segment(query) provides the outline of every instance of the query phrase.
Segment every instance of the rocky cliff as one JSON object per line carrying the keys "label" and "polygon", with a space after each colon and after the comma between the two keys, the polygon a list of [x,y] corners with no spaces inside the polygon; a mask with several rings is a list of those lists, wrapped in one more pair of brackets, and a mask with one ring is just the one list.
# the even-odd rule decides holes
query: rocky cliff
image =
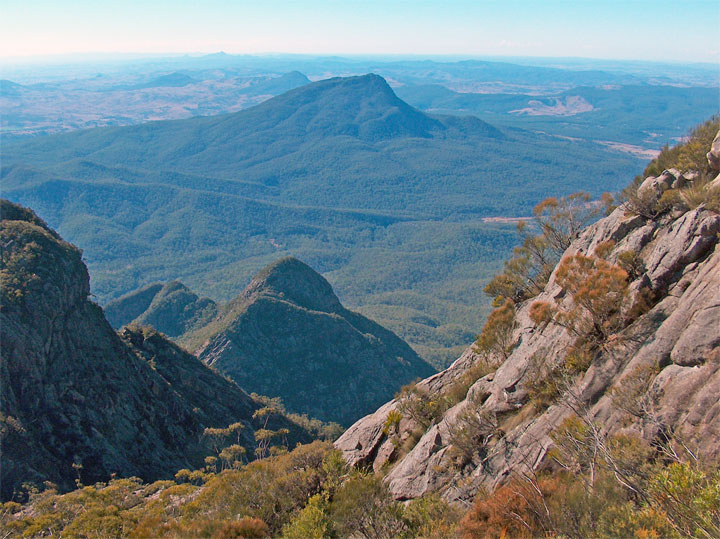
{"label": "rocky cliff", "polygon": [[[0,204],[1,285],[0,330],[0,434],[2,438],[2,499],[9,499],[22,483],[52,481],[67,489],[78,478],[85,484],[107,479],[113,472],[121,476],[137,475],[149,480],[172,476],[179,468],[201,465],[203,457],[209,452],[202,435],[205,427],[223,427],[239,421],[244,425],[241,442],[252,456],[255,429],[267,426],[253,420],[253,413],[264,405],[160,335],[146,329],[127,329],[119,336],[105,320],[101,308],[89,300],[89,278],[79,250],[63,240],[30,210],[3,200]],[[288,428],[292,441],[309,441],[309,433],[278,415],[270,428]]]}
{"label": "rocky cliff", "polygon": [[[552,433],[571,416],[579,414],[598,429],[598,437],[632,433],[654,444],[673,437],[712,462],[720,462],[720,216],[717,212],[718,192],[707,191],[694,209],[673,207],[646,218],[630,210],[630,202],[617,208],[610,215],[582,231],[565,252],[540,295],[517,305],[509,355],[494,371],[476,380],[457,402],[426,426],[418,423],[401,400],[392,400],[348,429],[336,443],[350,463],[386,471],[386,481],[396,499],[411,499],[436,491],[451,501],[470,501],[481,488],[493,489],[515,473],[529,472],[549,465],[548,452],[553,446]],[[416,391],[432,404],[458,388],[458,381],[491,358],[469,350],[448,369],[419,383]],[[669,190],[688,180],[672,169],[658,177],[647,178],[638,191],[644,203],[653,206],[678,196]],[[592,312],[581,306],[595,307],[609,296],[593,292],[610,286],[613,277],[617,283],[616,304]],[[574,289],[567,270],[574,262],[586,264],[586,280]],[[596,343],[582,354],[577,353],[578,334]],[[711,166],[719,167],[709,155]]]}
{"label": "rocky cliff", "polygon": [[216,319],[203,328],[182,338],[180,342],[195,352],[201,360],[229,376],[247,390],[274,397],[281,397],[290,411],[347,425],[391,398],[401,385],[430,374],[435,370],[418,357],[410,347],[393,333],[366,318],[343,307],[327,281],[307,265],[294,258],[285,258],[266,268],[255,277],[241,295],[221,309]]}

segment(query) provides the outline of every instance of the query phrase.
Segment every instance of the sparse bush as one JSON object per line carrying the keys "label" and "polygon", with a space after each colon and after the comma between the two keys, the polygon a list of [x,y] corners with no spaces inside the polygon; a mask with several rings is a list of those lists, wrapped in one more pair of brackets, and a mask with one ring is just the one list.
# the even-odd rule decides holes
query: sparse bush
{"label": "sparse bush", "polygon": [[455,536],[455,530],[462,513],[459,510],[443,500],[438,494],[430,494],[412,501],[405,507],[404,518],[408,526],[408,535],[412,537],[420,537],[430,539],[443,539]]}
{"label": "sparse bush", "polygon": [[534,297],[542,291],[548,280],[556,263],[580,230],[600,216],[608,209],[612,197],[604,194],[601,203],[592,202],[588,194],[583,192],[578,192],[559,199],[552,197],[544,200],[535,207],[533,213],[533,227],[541,232],[539,235],[531,235],[525,222],[518,223],[518,232],[523,241],[522,245],[515,248],[512,257],[506,261],[503,272],[493,278],[483,291],[493,298],[509,299],[516,303]]}
{"label": "sparse bush", "polygon": [[642,259],[638,253],[632,250],[624,251],[618,254],[617,261],[618,265],[627,272],[630,282],[636,279],[646,271],[644,263]]}
{"label": "sparse bush", "polygon": [[474,349],[478,354],[485,355],[498,355],[504,362],[510,354],[515,344],[513,336],[513,331],[515,327],[515,307],[512,299],[505,299],[503,302],[501,297],[498,297],[498,304],[489,316],[487,321],[481,333],[477,338],[474,345]]}
{"label": "sparse bush", "polygon": [[519,538],[525,538],[541,536],[546,531],[541,520],[542,514],[538,514],[534,509],[534,505],[542,503],[539,494],[524,482],[516,480],[500,487],[492,493],[485,491],[478,494],[472,507],[459,523],[458,530],[460,536],[464,539],[499,539],[508,537]]}
{"label": "sparse bush", "polygon": [[[577,192],[558,199],[554,197],[547,198],[534,208],[533,215],[542,232],[543,236],[548,243],[551,250],[558,258],[569,247],[572,241],[583,228],[596,219],[603,213],[601,204],[591,202],[590,193],[582,192]],[[602,199],[607,201],[607,196]]]}
{"label": "sparse bush", "polygon": [[544,359],[537,354],[532,356],[528,372],[525,378],[525,387],[528,393],[530,400],[539,408],[544,408],[554,403],[562,391],[565,379],[567,373],[563,365],[547,365]]}
{"label": "sparse bush", "polygon": [[498,437],[501,435],[497,418],[494,412],[485,410],[476,410],[471,408],[462,412],[458,417],[455,423],[450,429],[450,443],[455,450],[463,458],[463,464],[472,460],[479,450],[486,446],[492,437]]}
{"label": "sparse bush", "polygon": [[448,409],[447,402],[442,396],[433,396],[425,389],[415,384],[410,384],[401,388],[400,392],[396,396],[398,403],[398,410],[425,430],[440,419],[445,411]]}
{"label": "sparse bush", "polygon": [[307,505],[286,525],[282,528],[282,537],[288,539],[321,539],[333,535],[333,525],[328,513],[328,502],[327,495],[317,494],[309,499]]}
{"label": "sparse bush", "polygon": [[239,520],[229,520],[222,522],[217,532],[213,537],[216,539],[251,539],[269,537],[270,535],[269,528],[267,524],[258,518],[244,517]]}
{"label": "sparse bush", "polygon": [[[693,209],[704,203],[708,209],[716,212],[720,211],[720,190],[709,188],[709,183],[714,173],[709,167],[706,156],[714,138],[720,127],[720,117],[715,116],[709,120],[693,129],[683,142],[671,148],[667,146],[661,151],[660,155],[648,165],[641,176],[636,177],[632,184],[625,188],[619,198],[629,212],[649,219],[653,219],[673,208]],[[690,173],[696,176],[688,185],[678,189],[668,189],[660,197],[650,189],[639,189],[644,179],[650,176],[658,176],[668,169],[675,169],[681,173]]]}
{"label": "sparse bush", "polygon": [[397,432],[400,422],[402,419],[402,413],[397,410],[391,410],[386,418],[385,422],[383,426],[383,432],[386,436]]}
{"label": "sparse bush", "polygon": [[612,334],[622,327],[621,307],[625,299],[628,285],[628,274],[624,269],[597,257],[576,254],[563,259],[556,270],[556,283],[571,295],[573,304],[564,309],[558,302],[555,306],[547,302],[535,302],[530,308],[530,315],[535,324],[543,324],[551,321],[566,328],[579,338],[585,341],[600,345]]}
{"label": "sparse bush", "polygon": [[706,156],[714,138],[720,128],[720,116],[713,116],[712,118],[692,129],[683,142],[671,148],[666,145],[660,153],[646,168],[643,173],[643,177],[660,175],[664,170],[675,168],[681,172],[694,171],[705,174],[708,168],[708,164]]}
{"label": "sparse bush", "polygon": [[720,187],[715,187],[705,178],[701,179],[699,178],[689,186],[678,191],[678,199],[690,210],[695,209],[702,205],[707,209],[716,213],[720,213]]}
{"label": "sparse bush", "polygon": [[400,537],[407,529],[407,524],[403,518],[404,514],[403,506],[392,498],[381,478],[374,475],[358,475],[347,480],[337,491],[330,508],[330,513],[334,522],[335,528],[341,537],[389,538]]}
{"label": "sparse bush", "polygon": [[497,364],[484,361],[478,361],[470,367],[443,392],[442,397],[444,400],[446,409],[448,409],[465,399],[470,388],[476,381],[497,369]]}

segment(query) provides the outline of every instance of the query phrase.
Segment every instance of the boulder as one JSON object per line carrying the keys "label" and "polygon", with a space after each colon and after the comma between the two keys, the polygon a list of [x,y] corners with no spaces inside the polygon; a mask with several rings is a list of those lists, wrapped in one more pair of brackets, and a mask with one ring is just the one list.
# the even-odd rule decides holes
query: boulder
{"label": "boulder", "polygon": [[712,143],[711,150],[707,154],[707,159],[710,166],[713,170],[720,170],[720,131],[718,131]]}

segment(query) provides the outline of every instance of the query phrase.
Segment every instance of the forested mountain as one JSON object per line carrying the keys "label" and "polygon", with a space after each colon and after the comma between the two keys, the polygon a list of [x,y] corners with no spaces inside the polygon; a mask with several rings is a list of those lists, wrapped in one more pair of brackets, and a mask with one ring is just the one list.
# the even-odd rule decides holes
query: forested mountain
{"label": "forested mountain", "polygon": [[178,281],[172,281],[165,284],[153,284],[127,294],[109,303],[104,309],[106,317],[112,326],[117,329],[130,323],[135,323],[139,325],[149,325],[170,337],[178,337],[192,330],[205,326],[216,316],[218,308],[216,303],[208,298],[200,298],[184,285]]}
{"label": "forested mountain", "polygon": [[146,284],[177,279],[217,302],[233,298],[259,269],[281,256],[297,255],[327,276],[345,303],[405,337],[421,355],[441,365],[472,339],[487,310],[474,283],[495,271],[504,251],[516,241],[512,225],[483,222],[483,218],[525,216],[547,193],[566,194],[583,188],[595,194],[619,188],[622,177],[639,169],[638,160],[602,147],[519,130],[500,130],[474,117],[429,116],[403,103],[380,76],[371,75],[314,82],[235,114],[125,127],[95,129],[4,144],[2,177],[5,196],[33,207],[65,236],[82,247],[91,273],[94,292],[103,303]]}
{"label": "forested mountain", "polygon": [[294,423],[279,411],[258,418],[256,412],[266,406],[156,332],[136,327],[116,334],[106,320],[100,307],[88,300],[89,280],[79,249],[64,241],[30,210],[1,199],[0,206],[2,249],[0,327],[0,413],[2,500],[9,500],[25,482],[39,486],[50,480],[66,490],[79,481],[88,484],[109,479],[112,474],[141,477],[147,480],[172,477],[180,468],[201,466],[205,456],[214,455],[212,437],[202,436],[207,427],[221,429],[234,425],[226,434],[244,448],[234,456],[251,459],[261,442],[254,434],[260,429],[285,429],[286,443],[309,442],[313,437],[306,427]]}
{"label": "forested mountain", "polygon": [[435,370],[397,336],[376,323],[343,307],[329,284],[323,277],[301,261],[289,257],[277,261],[260,271],[242,293],[225,305],[217,305],[206,298],[200,298],[179,282],[151,285],[130,293],[110,303],[104,310],[115,328],[129,323],[148,325],[170,336],[205,362],[249,391],[272,397],[280,397],[290,412],[303,413],[318,419],[348,425],[394,395],[403,384],[428,375]]}

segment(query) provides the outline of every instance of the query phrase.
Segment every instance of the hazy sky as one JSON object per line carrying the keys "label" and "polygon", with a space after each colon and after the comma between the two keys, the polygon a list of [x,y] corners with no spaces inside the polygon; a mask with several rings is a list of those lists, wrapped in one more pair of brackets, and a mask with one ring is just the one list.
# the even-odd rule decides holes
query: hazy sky
{"label": "hazy sky", "polygon": [[259,53],[270,52],[336,54],[443,54],[588,57],[593,58],[720,62],[720,0],[506,0],[502,1],[436,0],[234,0],[0,0],[0,57],[75,53],[120,52],[162,53],[197,52]]}

